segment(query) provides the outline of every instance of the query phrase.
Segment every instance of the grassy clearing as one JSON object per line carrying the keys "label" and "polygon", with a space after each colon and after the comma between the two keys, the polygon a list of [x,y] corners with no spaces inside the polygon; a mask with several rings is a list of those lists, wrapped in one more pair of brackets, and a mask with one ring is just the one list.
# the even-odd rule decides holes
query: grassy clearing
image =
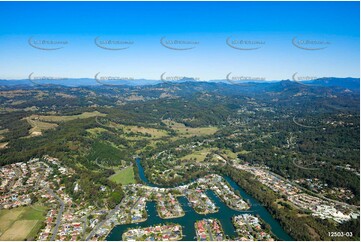
{"label": "grassy clearing", "polygon": [[2,142],[4,143],[0,143],[0,149],[3,149],[7,147],[8,142]]}
{"label": "grassy clearing", "polygon": [[32,119],[31,117],[27,117],[26,120],[32,127],[29,131],[30,136],[35,136],[42,135],[42,131],[52,129],[57,127],[59,125],[52,123],[43,122],[37,119]]}
{"label": "grassy clearing", "polygon": [[211,126],[209,127],[202,127],[196,128],[186,127],[184,124],[175,122],[174,121],[164,120],[163,123],[164,123],[169,127],[174,130],[180,135],[186,137],[196,136],[211,135],[217,132],[218,128],[216,127]]}
{"label": "grassy clearing", "polygon": [[135,182],[133,167],[131,166],[129,166],[125,168],[120,170],[116,170],[116,173],[108,178],[110,179],[110,180],[116,183],[124,185],[136,183]]}
{"label": "grassy clearing", "polygon": [[81,114],[77,115],[66,116],[46,115],[32,115],[24,119],[33,127],[29,130],[30,137],[42,135],[42,131],[52,129],[57,127],[58,125],[57,123],[65,122],[77,119],[82,119],[99,116],[106,116],[106,114],[103,114],[97,111],[93,111],[95,112],[85,112]]}
{"label": "grassy clearing", "polygon": [[103,132],[109,132],[105,129],[100,127],[95,128],[87,129],[86,131],[90,133],[91,135],[95,136]]}
{"label": "grassy clearing", "polygon": [[202,162],[211,151],[216,150],[213,148],[214,149],[208,148],[204,148],[204,149],[197,151],[196,151],[181,158],[179,159],[182,160],[187,160],[194,159],[198,162]]}
{"label": "grassy clearing", "polygon": [[12,224],[19,216],[22,212],[22,210],[17,209],[13,209],[11,210],[0,210],[0,235],[2,235]]}
{"label": "grassy clearing", "polygon": [[139,126],[135,126],[118,124],[113,122],[111,122],[110,126],[117,128],[121,128],[126,133],[132,133],[130,132],[137,133],[141,133],[145,135],[150,135],[151,137],[156,139],[161,138],[168,135],[168,133],[164,130],[152,128],[148,128]]}
{"label": "grassy clearing", "polygon": [[251,152],[249,151],[243,150],[239,152],[237,153],[239,154],[247,154]]}
{"label": "grassy clearing", "polygon": [[26,207],[25,213],[24,211],[19,218],[19,219],[26,220],[41,220],[44,218],[44,214],[47,209],[46,207],[38,204],[31,205],[33,206],[31,207]]}
{"label": "grassy clearing", "polygon": [[6,240],[4,241],[11,240],[16,240],[18,241],[26,239],[28,234],[29,234],[36,225],[38,221],[36,220],[18,220],[20,221],[15,221],[11,227],[7,230],[5,232],[0,238],[0,240]]}
{"label": "grassy clearing", "polygon": [[31,115],[30,118],[32,119],[36,119],[40,120],[44,122],[65,122],[77,119],[84,119],[92,117],[101,116],[106,116],[106,114],[101,113],[97,111],[93,111],[95,112],[85,112],[81,114],[77,115],[64,116],[48,115],[50,116],[44,115]]}
{"label": "grassy clearing", "polygon": [[222,151],[228,159],[236,159],[237,157],[237,153],[235,153],[228,149],[226,149],[222,150]]}
{"label": "grassy clearing", "polygon": [[38,205],[35,205],[31,207],[21,207],[8,210],[0,210],[0,241],[9,240],[19,240],[34,239],[41,227],[42,223],[45,219],[46,207]]}
{"label": "grassy clearing", "polygon": [[64,93],[55,93],[56,96],[59,96],[65,98],[71,99],[72,98],[76,98],[76,96],[75,95],[71,95]]}

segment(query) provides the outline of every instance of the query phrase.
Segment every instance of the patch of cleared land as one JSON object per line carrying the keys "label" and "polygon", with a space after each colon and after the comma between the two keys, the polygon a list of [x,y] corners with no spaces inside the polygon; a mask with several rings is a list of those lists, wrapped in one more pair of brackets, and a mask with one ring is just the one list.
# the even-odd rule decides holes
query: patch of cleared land
{"label": "patch of cleared land", "polygon": [[151,138],[157,138],[155,139],[161,138],[168,135],[167,131],[159,129],[143,127],[139,126],[135,126],[118,124],[111,122],[109,126],[117,128],[121,128],[126,133],[132,133],[130,132],[136,133],[138,132],[147,135],[151,135]]}
{"label": "patch of cleared land", "polygon": [[249,151],[243,150],[239,152],[237,153],[239,154],[247,154],[251,152]]}
{"label": "patch of cleared land", "polygon": [[18,240],[35,239],[37,234],[40,229],[45,217],[46,208],[37,204],[36,206],[22,207],[12,209],[8,210],[0,210],[0,241],[13,240]]}
{"label": "patch of cleared land", "polygon": [[216,149],[205,148],[203,149],[198,151],[194,151],[194,152],[185,156],[179,159],[182,160],[189,160],[194,159],[198,162],[202,162],[211,151]]}
{"label": "patch of cleared land", "polygon": [[86,131],[95,136],[103,132],[107,132],[109,131],[105,129],[100,127],[95,128],[87,129]]}
{"label": "patch of cleared land", "polygon": [[144,97],[142,96],[132,95],[128,97],[124,100],[131,101],[144,101]]}
{"label": "patch of cleared land", "polygon": [[93,111],[95,112],[85,112],[81,114],[77,115],[64,116],[50,115],[49,116],[45,115],[31,115],[30,118],[32,119],[36,118],[44,122],[56,122],[54,123],[61,122],[65,122],[77,119],[82,119],[99,116],[106,116],[106,114],[101,113],[97,111]]}
{"label": "patch of cleared land", "polygon": [[12,226],[8,229],[5,232],[0,238],[2,240],[6,240],[4,241],[11,240],[15,240],[17,241],[24,240],[31,231],[36,225],[37,222],[33,223],[35,222],[32,220],[20,220],[15,222],[14,222]]}
{"label": "patch of cleared land", "polygon": [[42,131],[52,129],[57,127],[58,125],[57,123],[65,122],[77,119],[82,119],[99,116],[106,116],[106,114],[103,114],[97,111],[93,111],[95,112],[85,112],[81,114],[77,115],[66,116],[46,115],[32,115],[29,117],[25,118],[26,120],[32,127],[29,131],[30,137],[33,136],[37,136],[42,135]]}
{"label": "patch of cleared land", "polygon": [[135,182],[133,167],[131,166],[129,166],[125,168],[120,170],[115,170],[116,173],[108,178],[110,179],[110,180],[116,183],[124,185],[136,183]]}
{"label": "patch of cleared land", "polygon": [[32,127],[29,131],[29,133],[31,137],[36,136],[42,135],[42,131],[52,129],[57,127],[58,125],[54,123],[50,123],[39,121],[41,120],[34,118],[33,120],[31,117],[27,117],[26,120]]}
{"label": "patch of cleared land", "polygon": [[8,142],[2,142],[4,143],[0,143],[0,149],[3,149],[7,147]]}
{"label": "patch of cleared land", "polygon": [[26,97],[35,93],[39,93],[41,91],[31,90],[33,91],[23,90],[12,90],[8,91],[0,91],[0,96],[8,98],[22,97]]}
{"label": "patch of cleared land", "polygon": [[2,135],[8,132],[10,130],[6,129],[2,129],[1,131],[0,129],[0,140],[4,139],[5,137]]}
{"label": "patch of cleared land", "polygon": [[222,156],[222,157],[230,159],[236,159],[237,157],[237,153],[235,153],[228,149],[226,149],[222,150],[223,155]]}
{"label": "patch of cleared land", "polygon": [[76,96],[67,94],[65,93],[55,93],[56,96],[59,96],[65,98],[76,98]]}
{"label": "patch of cleared land", "polygon": [[207,127],[202,127],[196,128],[186,127],[184,124],[175,122],[174,121],[164,120],[163,123],[164,123],[170,128],[176,131],[179,135],[187,137],[196,136],[211,135],[215,133],[218,129],[219,128],[211,126]]}

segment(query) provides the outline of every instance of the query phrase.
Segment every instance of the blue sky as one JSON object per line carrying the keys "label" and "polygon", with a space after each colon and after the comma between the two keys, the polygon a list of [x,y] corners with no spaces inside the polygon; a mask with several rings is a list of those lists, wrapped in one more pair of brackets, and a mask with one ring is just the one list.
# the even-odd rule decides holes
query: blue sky
{"label": "blue sky", "polygon": [[[202,80],[223,79],[231,72],[233,76],[265,77],[267,80],[290,79],[295,72],[303,76],[314,76],[359,77],[360,56],[359,41],[360,41],[359,2],[174,2],[0,2],[0,78],[13,79],[26,79],[31,72],[38,76],[70,77],[92,77],[99,72],[104,76],[119,76],[133,78],[159,79],[161,74],[166,72],[168,76],[181,76],[196,77]],[[114,51],[100,48],[94,44],[96,36],[101,40],[124,41],[132,42],[127,49]],[[165,47],[159,43],[162,37],[166,40],[192,41],[198,43],[189,45],[194,48],[187,50],[176,50]],[[67,42],[62,45],[50,45],[63,48],[56,50],[43,50],[29,46],[29,39],[38,41],[46,40]],[[243,44],[236,47],[257,48],[253,50],[243,50],[232,48],[226,44],[227,37],[231,41],[251,41],[263,44]],[[305,47],[313,49],[321,47],[321,50],[308,50],[297,47],[291,42],[294,38]],[[305,41],[312,41],[318,43],[305,45]],[[186,45],[173,45],[179,49]],[[38,47],[45,46],[34,44]]]}

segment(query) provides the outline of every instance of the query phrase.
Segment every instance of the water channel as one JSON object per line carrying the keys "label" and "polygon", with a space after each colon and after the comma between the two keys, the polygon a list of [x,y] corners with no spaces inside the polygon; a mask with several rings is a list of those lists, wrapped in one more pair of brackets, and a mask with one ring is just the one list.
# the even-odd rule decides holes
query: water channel
{"label": "water channel", "polygon": [[[163,224],[169,222],[180,224],[183,228],[183,240],[190,241],[196,240],[196,235],[194,227],[194,223],[198,220],[202,220],[204,218],[215,218],[220,221],[225,234],[231,238],[233,238],[237,235],[231,220],[233,216],[246,213],[255,214],[259,215],[260,218],[269,225],[273,234],[280,240],[290,241],[293,240],[282,228],[278,222],[271,215],[259,202],[248,194],[229,177],[223,176],[225,180],[229,183],[234,190],[239,191],[243,199],[248,201],[251,206],[249,210],[243,211],[236,211],[229,208],[217,197],[213,191],[209,190],[206,193],[213,202],[219,207],[219,211],[216,213],[204,215],[197,214],[191,206],[190,208],[187,198],[184,196],[177,198],[185,212],[185,216],[179,218],[169,219],[161,219],[158,215],[156,208],[156,202],[152,201],[147,203],[146,207],[148,215],[148,219],[146,221],[136,224],[116,225],[106,238],[106,240],[111,241],[122,240],[122,235],[128,228],[147,227],[158,224]],[[144,169],[141,165],[140,159],[136,159],[136,163],[138,167],[140,179],[147,185],[155,187],[157,186],[149,182],[144,173]]]}

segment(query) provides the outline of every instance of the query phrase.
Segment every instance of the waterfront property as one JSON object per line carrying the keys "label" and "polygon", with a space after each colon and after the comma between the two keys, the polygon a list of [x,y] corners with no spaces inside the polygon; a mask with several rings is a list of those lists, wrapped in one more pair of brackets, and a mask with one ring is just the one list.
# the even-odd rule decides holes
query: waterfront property
{"label": "waterfront property", "polygon": [[124,241],[130,241],[128,240],[135,241],[143,240],[158,241],[163,241],[170,240],[174,241],[179,240],[182,238],[182,229],[180,225],[176,224],[172,224],[168,225],[159,225],[143,228],[134,229],[130,229],[124,233],[123,232],[122,239]]}
{"label": "waterfront property", "polygon": [[156,198],[158,202],[157,204],[158,204],[157,208],[159,216],[164,219],[167,219],[180,217],[185,215],[185,214],[181,206],[175,196],[173,196],[170,192],[166,194],[158,193],[156,194]]}
{"label": "waterfront property", "polygon": [[217,213],[218,209],[215,205],[208,197],[203,190],[202,190],[198,188],[196,189],[187,189],[184,193],[187,197],[190,203],[194,209],[197,213],[202,214]]}
{"label": "waterfront property", "polygon": [[234,216],[232,219],[234,225],[238,234],[238,236],[237,240],[246,241],[269,241],[274,240],[272,236],[270,234],[266,229],[263,222],[256,216],[249,214],[240,214],[242,215]]}
{"label": "waterfront property", "polygon": [[196,221],[195,226],[196,233],[198,242],[199,241],[223,241],[224,239],[224,233],[219,220],[215,219],[202,219],[204,220]]}
{"label": "waterfront property", "polygon": [[[139,172],[139,176],[146,185],[140,184],[129,185],[125,187],[125,191],[126,195],[124,199],[128,202],[121,206],[119,210],[114,214],[120,223],[113,228],[106,237],[106,240],[113,241],[119,241],[124,233],[131,229],[136,229],[149,227],[153,227],[168,221],[183,226],[183,235],[182,240],[193,241],[198,237],[194,226],[196,222],[205,219],[215,219],[219,221],[219,225],[224,234],[223,240],[234,240],[239,237],[232,222],[232,217],[242,214],[246,212],[231,208],[230,204],[225,204],[220,195],[209,187],[213,187],[215,182],[220,181],[229,188],[228,190],[237,195],[241,200],[246,201],[250,209],[246,210],[249,213],[253,215],[257,214],[268,226],[273,235],[281,240],[293,240],[281,227],[280,225],[259,202],[249,195],[232,180],[228,176],[210,175],[196,180],[187,184],[175,187],[159,187],[149,182],[145,175],[139,159],[136,162]],[[186,215],[179,217],[165,220],[159,216],[158,209],[158,200],[156,194],[164,194],[171,193],[178,201]],[[198,189],[203,191],[210,201],[217,207],[218,211],[214,213],[203,214],[197,213],[185,194],[190,190],[194,191]],[[128,196],[140,195],[147,198],[146,209],[148,219],[137,224],[129,224],[130,220],[127,221],[129,211],[135,202],[134,200],[128,198]],[[217,235],[214,235],[214,241]]]}

